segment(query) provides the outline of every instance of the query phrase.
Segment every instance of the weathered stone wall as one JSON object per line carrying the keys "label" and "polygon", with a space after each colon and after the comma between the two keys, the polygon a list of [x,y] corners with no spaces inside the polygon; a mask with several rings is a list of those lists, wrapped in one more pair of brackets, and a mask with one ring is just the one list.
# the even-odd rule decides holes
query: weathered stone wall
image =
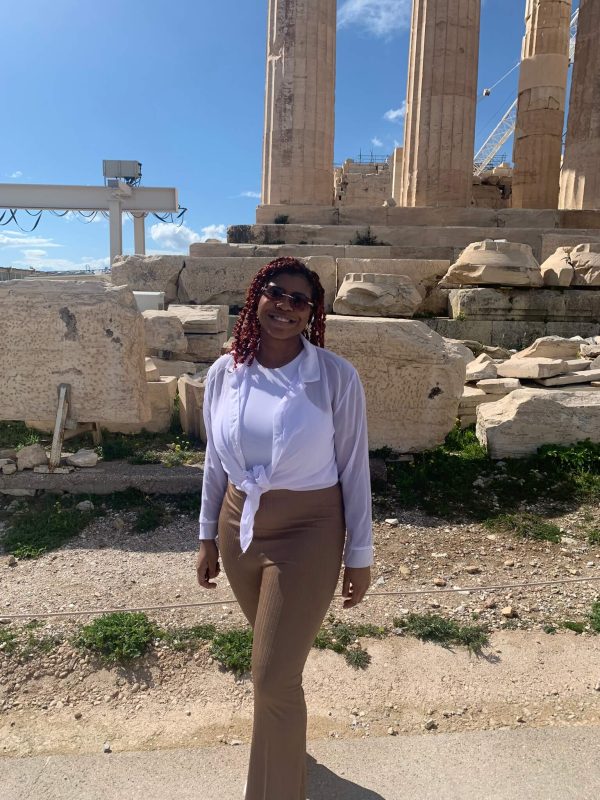
{"label": "weathered stone wall", "polygon": [[454,425],[465,378],[465,362],[456,351],[422,322],[411,320],[329,316],[327,320],[326,344],[328,348],[349,360],[359,372],[366,394],[370,445],[372,449],[387,446],[401,452],[417,452],[440,444]]}
{"label": "weathered stone wall", "polygon": [[334,169],[334,205],[359,207],[380,206],[392,196],[392,171],[388,163],[379,163],[361,164],[355,163],[352,159],[348,159],[341,167]]}
{"label": "weathered stone wall", "polygon": [[144,322],[129,289],[91,282],[28,280],[0,282],[0,376],[0,418],[7,420],[52,420],[56,417],[59,383],[71,385],[71,417],[79,422],[115,422],[144,423],[150,416],[144,357]]}

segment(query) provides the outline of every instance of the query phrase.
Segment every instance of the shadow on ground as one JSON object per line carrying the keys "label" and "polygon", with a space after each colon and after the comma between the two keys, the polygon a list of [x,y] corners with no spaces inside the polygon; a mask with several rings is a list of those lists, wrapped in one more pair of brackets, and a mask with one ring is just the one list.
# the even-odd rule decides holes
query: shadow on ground
{"label": "shadow on ground", "polygon": [[312,755],[307,754],[307,768],[308,772],[307,787],[309,800],[385,800],[382,795],[337,775],[322,764],[318,763]]}

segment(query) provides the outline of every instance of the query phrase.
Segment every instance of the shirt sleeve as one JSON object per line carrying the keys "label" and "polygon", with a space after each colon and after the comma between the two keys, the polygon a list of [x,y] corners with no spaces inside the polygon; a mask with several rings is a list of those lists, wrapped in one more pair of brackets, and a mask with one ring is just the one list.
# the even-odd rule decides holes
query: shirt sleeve
{"label": "shirt sleeve", "polygon": [[363,388],[357,373],[354,373],[343,395],[333,410],[335,453],[344,504],[347,534],[344,555],[345,567],[366,567],[373,563],[371,490],[370,477],[365,397]]}
{"label": "shirt sleeve", "polygon": [[209,377],[205,391],[203,406],[203,416],[205,424],[207,441],[206,448],[202,489],[201,506],[199,520],[199,540],[216,539],[219,515],[228,480],[226,473],[215,449],[211,419],[211,408],[214,389],[214,380]]}

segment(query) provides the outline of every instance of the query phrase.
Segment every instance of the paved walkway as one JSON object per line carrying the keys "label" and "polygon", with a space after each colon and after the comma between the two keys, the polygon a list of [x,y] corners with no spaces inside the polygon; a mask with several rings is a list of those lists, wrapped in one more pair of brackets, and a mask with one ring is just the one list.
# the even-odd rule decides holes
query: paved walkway
{"label": "paved walkway", "polygon": [[[596,800],[600,797],[600,727],[555,728],[507,730],[310,742],[309,747],[309,799],[315,800]],[[248,746],[222,746],[185,750],[74,756],[56,756],[21,759],[0,758],[0,800],[240,800],[248,755]]]}

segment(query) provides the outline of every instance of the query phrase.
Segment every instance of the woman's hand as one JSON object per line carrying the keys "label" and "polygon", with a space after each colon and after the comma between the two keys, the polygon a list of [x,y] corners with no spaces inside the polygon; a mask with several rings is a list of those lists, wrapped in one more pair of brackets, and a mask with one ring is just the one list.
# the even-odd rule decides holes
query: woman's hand
{"label": "woman's hand", "polygon": [[209,579],[217,577],[220,572],[219,557],[219,552],[215,540],[201,540],[197,560],[197,579],[200,586],[209,589],[215,589],[218,584],[209,582]]}
{"label": "woman's hand", "polygon": [[371,583],[371,567],[357,568],[346,567],[344,571],[342,591],[342,596],[349,598],[343,602],[343,609],[351,608],[359,604],[363,599]]}

